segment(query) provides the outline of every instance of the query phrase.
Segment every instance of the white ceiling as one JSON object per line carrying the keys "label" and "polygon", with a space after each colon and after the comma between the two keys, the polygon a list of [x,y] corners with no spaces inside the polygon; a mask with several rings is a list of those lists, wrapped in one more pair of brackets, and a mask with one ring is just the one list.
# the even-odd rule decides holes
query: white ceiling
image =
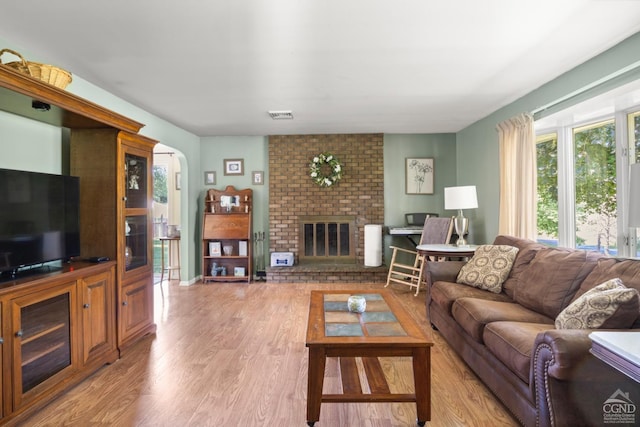
{"label": "white ceiling", "polygon": [[[199,136],[377,132],[392,133],[433,133],[458,131],[639,31],[640,27],[640,1],[636,0],[275,0],[107,0],[24,0],[1,2],[0,9],[0,36],[16,45],[2,46],[30,52],[40,60],[54,63],[120,97]],[[294,120],[272,121],[267,110],[293,110]]]}

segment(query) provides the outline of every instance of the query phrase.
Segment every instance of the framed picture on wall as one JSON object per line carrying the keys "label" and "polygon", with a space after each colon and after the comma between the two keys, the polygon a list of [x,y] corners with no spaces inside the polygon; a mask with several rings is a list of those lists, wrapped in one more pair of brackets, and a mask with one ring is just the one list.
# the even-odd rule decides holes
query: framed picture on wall
{"label": "framed picture on wall", "polygon": [[264,183],[264,172],[262,171],[253,171],[252,174],[252,184],[255,185],[263,185]]}
{"label": "framed picture on wall", "polygon": [[214,171],[208,171],[204,173],[204,181],[205,185],[216,185],[216,172]]}
{"label": "framed picture on wall", "polygon": [[224,159],[224,175],[236,175],[240,176],[244,175],[244,170],[243,159]]}
{"label": "framed picture on wall", "polygon": [[406,158],[405,169],[406,194],[434,194],[434,158]]}

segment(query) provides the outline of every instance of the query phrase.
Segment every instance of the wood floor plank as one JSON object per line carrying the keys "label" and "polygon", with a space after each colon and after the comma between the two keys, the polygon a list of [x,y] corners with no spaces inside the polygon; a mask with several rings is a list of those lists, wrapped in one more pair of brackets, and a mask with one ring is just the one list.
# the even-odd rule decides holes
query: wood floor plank
{"label": "wood floor plank", "polygon": [[[25,424],[31,426],[168,426],[202,427],[207,426],[306,426],[306,407],[308,352],[305,341],[310,289],[381,289],[382,284],[322,284],[220,283],[182,287],[174,283],[165,286],[164,299],[156,288],[155,310],[157,334],[138,343],[117,362],[103,368],[31,417]],[[516,421],[447,345],[436,331],[432,351],[432,420],[427,424],[432,427],[469,425],[478,426],[518,426]],[[328,403],[322,405],[318,426],[381,427],[415,426],[416,412],[414,403]],[[392,393],[414,393],[411,358],[379,358],[380,368]],[[417,298],[405,289],[391,287],[409,313],[428,329],[423,291]],[[339,360],[328,358],[325,370],[324,393],[342,393]]]}

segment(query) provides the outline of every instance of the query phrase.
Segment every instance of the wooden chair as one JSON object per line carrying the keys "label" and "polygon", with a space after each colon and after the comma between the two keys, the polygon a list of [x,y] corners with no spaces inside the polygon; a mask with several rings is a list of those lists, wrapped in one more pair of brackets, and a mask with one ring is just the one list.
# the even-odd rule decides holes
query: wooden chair
{"label": "wooden chair", "polygon": [[[389,246],[393,250],[387,280],[386,287],[393,283],[403,284],[416,289],[415,294],[417,297],[421,284],[426,283],[426,279],[423,277],[424,265],[427,258],[416,251],[394,246]],[[424,224],[422,235],[419,244],[446,244],[450,241],[453,230],[453,218],[426,217]],[[397,256],[401,253],[405,253],[407,257],[413,257],[413,264],[397,262]]]}

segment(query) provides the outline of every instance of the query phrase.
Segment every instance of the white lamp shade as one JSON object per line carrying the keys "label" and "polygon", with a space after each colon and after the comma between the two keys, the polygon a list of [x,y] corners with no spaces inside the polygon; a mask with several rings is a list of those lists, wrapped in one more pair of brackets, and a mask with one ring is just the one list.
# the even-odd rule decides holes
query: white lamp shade
{"label": "white lamp shade", "polygon": [[476,186],[460,186],[456,187],[444,187],[445,210],[457,210],[478,208]]}
{"label": "white lamp shade", "polygon": [[630,166],[629,207],[629,227],[640,227],[640,163],[635,163]]}

